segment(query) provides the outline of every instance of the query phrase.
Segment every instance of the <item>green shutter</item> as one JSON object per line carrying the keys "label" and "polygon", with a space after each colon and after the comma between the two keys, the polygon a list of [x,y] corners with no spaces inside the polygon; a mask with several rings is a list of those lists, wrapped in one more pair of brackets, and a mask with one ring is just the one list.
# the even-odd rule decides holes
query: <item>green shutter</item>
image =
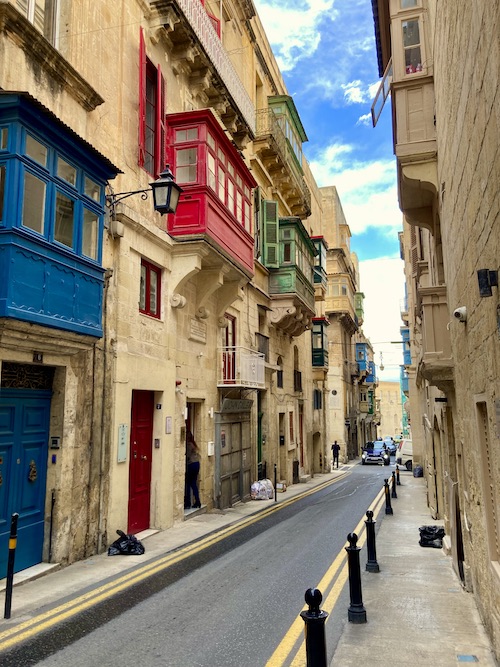
{"label": "green shutter", "polygon": [[279,268],[279,262],[278,247],[279,243],[278,233],[279,229],[278,208],[277,202],[272,200],[263,200],[263,209],[264,255],[264,263],[267,268]]}

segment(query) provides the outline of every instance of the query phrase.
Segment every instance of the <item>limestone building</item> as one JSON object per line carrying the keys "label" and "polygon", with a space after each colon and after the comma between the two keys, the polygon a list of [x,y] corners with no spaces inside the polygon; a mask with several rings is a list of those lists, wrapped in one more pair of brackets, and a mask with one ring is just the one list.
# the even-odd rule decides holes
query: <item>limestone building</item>
{"label": "limestone building", "polygon": [[500,133],[499,52],[500,1],[482,0],[472,3],[461,0],[372,0],[382,85],[372,110],[375,124],[390,93],[397,164],[399,203],[405,219],[402,240],[408,299],[402,331],[409,344],[409,358],[405,361],[415,461],[423,465],[427,485],[429,506],[434,516],[445,520],[446,544],[458,577],[466,589],[473,592],[498,659],[500,655],[500,395],[499,298],[498,277],[500,250]]}
{"label": "limestone building", "polygon": [[[10,513],[21,513],[17,569],[43,561],[66,564],[104,550],[119,529],[136,533],[166,529],[187,517],[193,500],[186,492],[186,439],[190,431],[200,447],[201,469],[199,485],[203,509],[225,508],[249,498],[252,480],[265,476],[294,483],[324,470],[330,459],[330,340],[345,347],[340,374],[346,387],[352,382],[355,356],[349,340],[361,327],[355,311],[363,311],[357,268],[350,251],[347,222],[334,217],[303,156],[302,145],[308,139],[251,1],[211,3],[194,0],[129,0],[117,6],[105,1],[0,1],[0,298],[0,462],[1,496],[0,559],[6,556]],[[164,183],[166,164],[182,191],[174,214],[154,211],[150,184]],[[352,415],[357,414],[357,393],[348,387],[343,394],[340,419],[347,457],[357,454]],[[327,302],[343,284],[348,288],[341,304]]]}

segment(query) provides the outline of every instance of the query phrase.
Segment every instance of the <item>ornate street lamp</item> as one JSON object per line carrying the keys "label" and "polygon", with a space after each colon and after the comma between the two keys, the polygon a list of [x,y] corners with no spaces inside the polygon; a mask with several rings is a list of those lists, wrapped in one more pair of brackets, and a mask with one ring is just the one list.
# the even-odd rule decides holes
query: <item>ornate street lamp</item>
{"label": "ornate street lamp", "polygon": [[115,219],[115,211],[117,203],[135,194],[141,194],[142,199],[147,199],[149,192],[153,191],[153,199],[154,209],[161,214],[175,213],[176,211],[182,189],[174,180],[168,164],[161,173],[158,179],[150,184],[150,188],[140,190],[110,194],[106,196],[106,200],[110,209],[111,219]]}

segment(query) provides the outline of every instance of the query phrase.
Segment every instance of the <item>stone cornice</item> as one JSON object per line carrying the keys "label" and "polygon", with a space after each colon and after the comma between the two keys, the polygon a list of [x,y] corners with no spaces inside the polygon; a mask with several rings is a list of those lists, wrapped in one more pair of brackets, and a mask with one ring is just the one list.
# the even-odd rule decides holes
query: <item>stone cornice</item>
{"label": "stone cornice", "polygon": [[4,0],[0,0],[0,34],[3,33],[25,52],[26,59],[33,63],[34,68],[42,71],[68,93],[87,111],[92,111],[104,102],[104,98],[99,95],[50,43],[14,6]]}

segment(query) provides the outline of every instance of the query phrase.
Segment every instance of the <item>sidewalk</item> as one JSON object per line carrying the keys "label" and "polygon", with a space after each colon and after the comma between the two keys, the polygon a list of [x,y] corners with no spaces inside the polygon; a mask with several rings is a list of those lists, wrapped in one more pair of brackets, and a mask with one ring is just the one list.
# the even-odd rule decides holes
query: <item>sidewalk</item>
{"label": "sidewalk", "polygon": [[[365,665],[372,667],[405,666],[455,667],[463,663],[477,663],[485,667],[496,667],[472,594],[464,592],[452,568],[451,559],[440,549],[424,548],[419,545],[419,526],[440,524],[431,518],[426,504],[424,480],[401,470],[401,485],[396,487],[398,498],[392,499],[393,515],[385,515],[384,508],[379,516],[376,546],[379,573],[366,573],[366,548],[361,552],[362,592],[368,623],[358,625],[348,622],[346,608],[341,636],[330,667],[347,667]],[[142,556],[108,556],[104,553],[61,569],[45,563],[15,575],[11,619],[0,619],[0,642],[4,631],[32,618],[43,607],[58,605],[72,596],[94,589],[106,581],[186,545],[203,539],[212,533],[229,529],[231,525],[260,513],[272,511],[276,506],[344,475],[358,461],[353,461],[330,473],[319,474],[305,483],[297,484],[278,494],[278,501],[251,501],[223,511],[206,513],[199,510],[193,513],[184,521],[165,531],[147,531],[136,536],[144,543],[147,552]],[[5,588],[5,580],[1,580],[0,591]],[[0,595],[2,607],[4,596]]]}
{"label": "sidewalk", "polygon": [[385,507],[379,517],[380,526],[376,538],[376,552],[380,573],[366,573],[366,555],[361,551],[362,596],[368,622],[359,625],[348,622],[346,613],[342,635],[332,660],[331,667],[345,667],[367,665],[371,667],[406,666],[456,667],[464,663],[473,663],[489,667],[496,666],[490,643],[480,619],[473,595],[464,591],[452,567],[451,558],[440,549],[419,546],[419,526],[444,524],[431,518],[426,503],[425,481],[407,472],[401,472],[401,485],[396,487],[397,499],[390,499],[394,515],[385,515]]}

